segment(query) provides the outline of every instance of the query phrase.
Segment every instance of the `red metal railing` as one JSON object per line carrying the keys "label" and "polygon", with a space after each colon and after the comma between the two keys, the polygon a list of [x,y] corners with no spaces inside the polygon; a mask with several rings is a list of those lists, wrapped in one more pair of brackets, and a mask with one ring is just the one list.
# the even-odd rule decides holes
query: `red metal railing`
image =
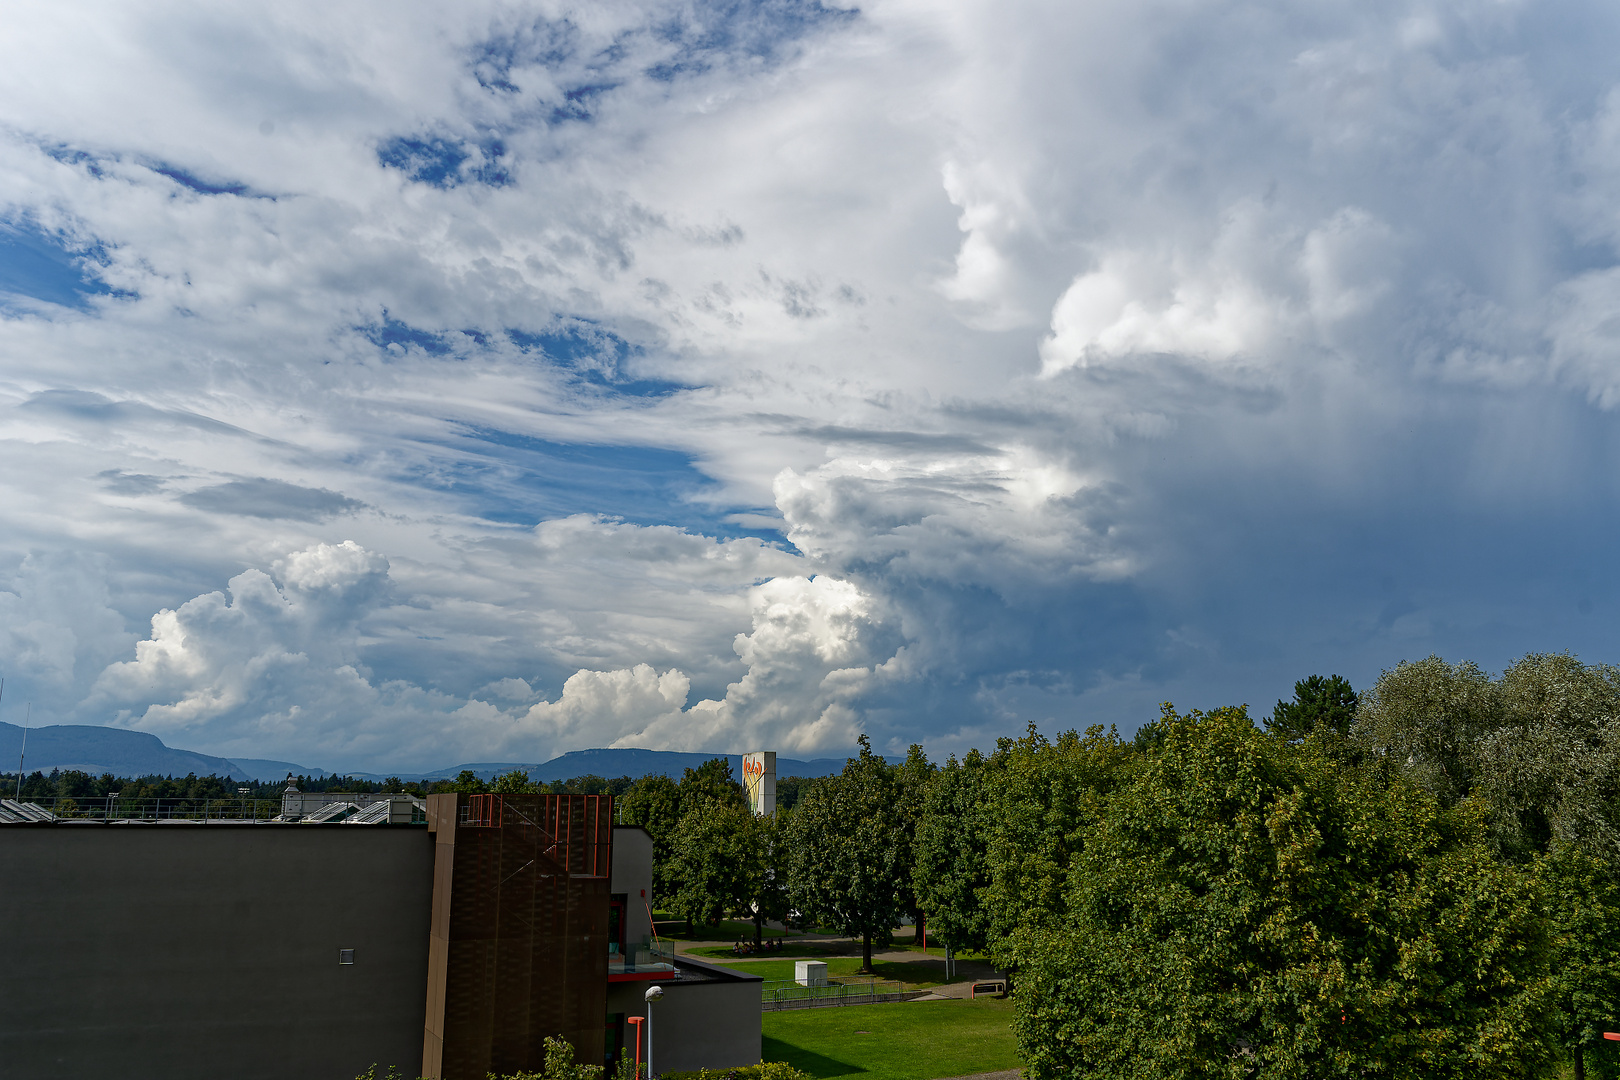
{"label": "red metal railing", "polygon": [[466,817],[459,823],[470,827],[501,828],[503,821],[503,798],[498,795],[472,795],[469,799]]}

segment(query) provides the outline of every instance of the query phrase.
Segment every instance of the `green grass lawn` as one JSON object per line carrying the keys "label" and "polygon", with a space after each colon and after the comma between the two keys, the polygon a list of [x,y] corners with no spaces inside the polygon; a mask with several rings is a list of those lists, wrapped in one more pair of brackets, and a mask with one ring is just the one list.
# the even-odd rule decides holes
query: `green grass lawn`
{"label": "green grass lawn", "polygon": [[[688,954],[722,961],[728,964],[733,961],[744,962],[747,958],[735,955],[730,946],[709,946],[683,950]],[[824,954],[806,946],[799,942],[787,941],[779,957],[792,957],[800,959],[824,959]]]}
{"label": "green grass lawn", "polygon": [[[933,986],[944,982],[943,963],[874,961],[872,974],[881,979],[895,980],[914,985]],[[718,966],[758,976],[770,980],[792,980],[795,976],[795,961],[791,959],[772,959],[754,960],[725,958]],[[861,965],[860,957],[829,957],[825,959],[829,976],[855,976]],[[963,981],[964,976],[955,981]]]}
{"label": "green grass lawn", "polygon": [[[902,937],[897,936],[890,948],[942,959],[946,956],[946,948],[931,939],[926,950],[916,941],[914,936]],[[989,963],[989,957],[983,953],[958,951],[955,955],[955,960]]]}
{"label": "green grass lawn", "polygon": [[[742,940],[753,941],[755,932],[754,923],[735,920],[725,920],[716,925],[695,924],[691,935],[685,934],[685,921],[663,912],[659,911],[652,914],[659,938],[685,941]],[[794,931],[785,932],[766,926],[761,936],[768,938],[798,937]]]}
{"label": "green grass lawn", "polygon": [[763,1018],[763,1055],[766,1060],[785,1061],[819,1078],[859,1076],[860,1080],[932,1080],[1021,1067],[1011,1029],[1012,1002],[984,998],[977,1001],[907,1002],[766,1012]]}

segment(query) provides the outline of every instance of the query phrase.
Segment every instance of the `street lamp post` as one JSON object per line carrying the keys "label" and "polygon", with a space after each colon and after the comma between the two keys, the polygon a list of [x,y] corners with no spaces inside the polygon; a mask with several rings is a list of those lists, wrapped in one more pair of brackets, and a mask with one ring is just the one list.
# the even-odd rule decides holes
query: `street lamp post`
{"label": "street lamp post", "polygon": [[652,1033],[652,1004],[663,997],[663,989],[656,984],[648,988],[644,995],[644,1000],[647,1004],[647,1048],[646,1057],[648,1073],[648,1080],[653,1080],[654,1074],[652,1067],[653,1061],[652,1050],[653,1046]]}

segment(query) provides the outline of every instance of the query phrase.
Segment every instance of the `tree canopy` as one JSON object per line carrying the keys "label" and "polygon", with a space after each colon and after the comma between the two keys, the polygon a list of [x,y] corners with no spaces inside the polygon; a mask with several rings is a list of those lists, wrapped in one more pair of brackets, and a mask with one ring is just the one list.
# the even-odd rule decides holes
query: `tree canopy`
{"label": "tree canopy", "polygon": [[1546,928],[1535,916],[1544,895],[1538,883],[1493,860],[1478,813],[1442,808],[1433,794],[1411,783],[1371,784],[1312,748],[1285,747],[1257,731],[1242,708],[1167,717],[1162,748],[1133,766],[1102,812],[1083,827],[1063,889],[1064,917],[1024,923],[1008,935],[1006,952],[1020,973],[1018,1028],[1032,1078],[1377,1075],[1440,1077],[1526,1076],[1548,1053],[1539,1031],[1549,1008]]}
{"label": "tree canopy", "polygon": [[1301,740],[1320,730],[1346,736],[1354,720],[1358,703],[1358,696],[1348,681],[1336,674],[1326,679],[1317,674],[1296,682],[1294,700],[1290,702],[1278,701],[1271,716],[1266,721],[1267,731],[1288,741]]}
{"label": "tree canopy", "polygon": [[859,757],[850,759],[841,774],[826,779],[804,792],[788,826],[790,887],[793,903],[808,918],[863,940],[863,970],[871,970],[873,944],[886,945],[906,912],[910,894],[910,827],[903,817],[903,787],[896,768],[872,752],[868,738],[861,735]]}

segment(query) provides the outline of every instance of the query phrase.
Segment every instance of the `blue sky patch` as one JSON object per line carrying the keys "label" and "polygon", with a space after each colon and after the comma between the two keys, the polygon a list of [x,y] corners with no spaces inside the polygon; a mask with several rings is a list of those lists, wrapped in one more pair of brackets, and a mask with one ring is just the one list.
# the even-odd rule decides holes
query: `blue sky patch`
{"label": "blue sky patch", "polygon": [[82,167],[91,175],[99,179],[104,176],[104,172],[96,155],[61,144],[42,147],[43,151],[53,159],[67,165]]}
{"label": "blue sky patch", "polygon": [[0,294],[11,294],[82,310],[87,309],[90,295],[111,295],[114,291],[86,270],[94,260],[95,250],[74,245],[60,232],[46,232],[33,223],[25,222],[0,222]]}
{"label": "blue sky patch", "polygon": [[249,189],[246,185],[229,181],[217,182],[206,180],[185,169],[162,162],[151,162],[147,167],[153,171],[198,194],[211,196],[222,195],[244,196],[249,194]]}
{"label": "blue sky patch", "polygon": [[535,64],[552,70],[561,66],[578,54],[578,31],[571,21],[564,19],[554,21],[541,18],[521,30],[496,36],[478,44],[470,51],[471,69],[482,87],[500,92],[515,93],[519,89],[510,79],[511,68],[520,64]]}
{"label": "blue sky patch", "polygon": [[[522,351],[572,376],[580,384],[612,394],[639,397],[661,397],[690,387],[681,383],[640,377],[631,370],[631,361],[641,351],[622,337],[588,319],[561,319],[553,329],[539,333],[510,328],[504,332],[507,339]],[[352,328],[379,349],[395,353],[416,349],[434,357],[448,357],[465,353],[466,345],[457,341],[457,334],[479,348],[489,348],[498,335],[474,328],[440,331],[420,328],[393,317],[385,308],[380,321]]]}
{"label": "blue sky patch", "polygon": [[378,160],[384,167],[398,169],[414,181],[443,189],[454,188],[470,182],[497,187],[509,185],[513,180],[502,162],[507,152],[505,144],[499,138],[491,137],[476,143],[439,137],[398,136],[384,142],[378,149]]}
{"label": "blue sky patch", "polygon": [[656,28],[657,36],[680,47],[676,56],[645,71],[649,77],[668,82],[683,74],[706,71],[717,57],[742,57],[772,62],[780,60],[791,45],[816,30],[854,20],[860,9],[830,7],[816,0],[700,0],[687,11]]}
{"label": "blue sky patch", "polygon": [[468,51],[468,68],[484,89],[497,94],[518,94],[521,89],[513,76],[514,69],[526,66],[544,67],[562,90],[562,99],[541,114],[549,124],[592,121],[602,97],[621,86],[635,73],[632,57],[645,54],[648,44],[664,57],[640,70],[639,75],[666,82],[687,74],[699,74],[731,60],[781,62],[799,40],[821,29],[857,19],[860,10],[830,6],[817,0],[699,0],[671,16],[622,33],[609,44],[583,42],[579,28],[568,20],[537,19],[530,25],[486,39]]}
{"label": "blue sky patch", "polygon": [[431,355],[440,356],[450,353],[451,349],[439,334],[417,328],[391,317],[385,309],[382,322],[355,328],[378,348],[387,350],[390,345],[397,345],[403,349],[418,348]]}
{"label": "blue sky patch", "polygon": [[620,394],[643,397],[663,396],[688,387],[678,383],[640,378],[629,371],[629,361],[640,351],[628,341],[589,319],[568,319],[560,322],[554,330],[536,333],[515,329],[507,329],[508,339],[527,352],[537,352],[556,365],[568,369],[584,382]]}
{"label": "blue sky patch", "polygon": [[747,535],[780,543],[782,537],[768,529],[748,529],[723,519],[743,508],[712,505],[702,499],[717,490],[718,483],[701,471],[689,453],[658,447],[562,443],[494,429],[469,427],[450,445],[461,453],[453,464],[438,460],[431,475],[412,476],[411,481],[464,496],[470,511],[489,521],[525,526],[578,513],[600,514],[644,525],[672,525],[727,539]]}
{"label": "blue sky patch", "polygon": [[548,118],[553,124],[571,121],[590,121],[593,117],[596,100],[602,95],[618,87],[621,83],[611,82],[587,83],[565,90],[563,103],[552,108]]}
{"label": "blue sky patch", "polygon": [[551,360],[576,369],[595,369],[609,374],[616,373],[631,353],[632,347],[628,341],[592,320],[584,319],[570,319],[559,322],[556,329],[538,333],[509,328],[507,332],[512,342],[527,351],[532,350],[541,352]]}

